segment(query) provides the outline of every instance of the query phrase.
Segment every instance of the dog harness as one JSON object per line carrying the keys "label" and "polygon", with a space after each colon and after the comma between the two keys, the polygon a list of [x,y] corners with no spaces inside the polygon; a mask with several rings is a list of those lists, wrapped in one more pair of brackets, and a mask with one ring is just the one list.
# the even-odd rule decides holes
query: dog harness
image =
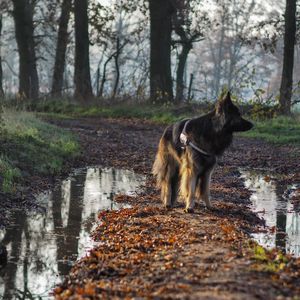
{"label": "dog harness", "polygon": [[183,129],[182,133],[180,135],[180,142],[183,144],[184,148],[188,146],[192,147],[193,149],[206,156],[210,156],[212,155],[200,148],[192,142],[188,140],[188,137],[186,132],[186,128],[189,123],[192,119],[187,121],[186,122]]}

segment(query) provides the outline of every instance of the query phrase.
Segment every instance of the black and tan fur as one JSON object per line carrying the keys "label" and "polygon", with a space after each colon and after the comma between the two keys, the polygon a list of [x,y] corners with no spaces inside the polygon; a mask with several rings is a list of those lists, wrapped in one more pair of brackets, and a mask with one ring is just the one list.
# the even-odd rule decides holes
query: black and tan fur
{"label": "black and tan fur", "polygon": [[[250,130],[253,125],[248,121],[242,118],[238,108],[232,103],[230,93],[218,101],[214,110],[203,116],[189,120],[184,120],[174,124],[166,128],[160,140],[157,155],[153,167],[153,174],[156,176],[157,184],[161,189],[161,198],[166,208],[170,208],[175,205],[178,189],[181,197],[185,200],[185,212],[193,212],[195,203],[195,199],[202,199],[208,208],[211,208],[210,195],[210,179],[215,166],[217,157],[222,155],[225,150],[232,143],[233,132],[244,131]],[[194,149],[190,146],[182,147],[180,140],[180,136],[187,121],[189,121],[185,129],[189,141],[191,141],[201,149],[210,155],[205,155]]]}

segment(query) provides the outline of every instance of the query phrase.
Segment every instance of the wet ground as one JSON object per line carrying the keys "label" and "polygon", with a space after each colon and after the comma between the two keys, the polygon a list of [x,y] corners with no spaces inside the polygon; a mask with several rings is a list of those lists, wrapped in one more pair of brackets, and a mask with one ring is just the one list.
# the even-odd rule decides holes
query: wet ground
{"label": "wet ground", "polygon": [[[70,206],[67,200],[58,200],[59,205],[51,204],[39,222],[34,222],[34,216],[25,218],[26,230],[17,230],[23,244],[18,251],[24,253],[37,244],[26,239],[30,226],[40,233],[31,234],[36,236],[40,244],[46,244],[51,248],[51,241],[47,242],[48,234],[55,231],[54,210],[58,211],[60,224],[54,240],[61,240],[65,252],[60,254],[62,259],[58,259],[58,247],[42,251],[40,256],[31,255],[31,261],[21,255],[10,271],[16,273],[14,284],[21,291],[26,290],[30,282],[46,281],[48,285],[45,290],[54,285],[57,280],[35,280],[38,272],[46,274],[52,265],[43,261],[45,252],[50,253],[55,265],[53,274],[66,274],[75,259],[81,256],[85,248],[95,247],[89,256],[83,258],[73,267],[64,283],[55,292],[57,299],[79,299],[83,296],[95,299],[135,297],[149,298],[234,299],[269,299],[293,297],[299,295],[300,277],[298,260],[291,259],[288,267],[275,274],[256,267],[251,255],[253,246],[249,240],[251,236],[268,247],[275,245],[288,252],[299,253],[298,215],[299,195],[299,149],[295,147],[275,147],[261,141],[238,138],[219,164],[214,174],[211,190],[214,209],[209,211],[200,203],[193,215],[184,215],[181,204],[172,211],[162,210],[159,199],[159,192],[155,188],[150,172],[159,138],[163,130],[162,126],[136,120],[109,120],[83,119],[55,121],[78,135],[83,148],[83,156],[72,166],[81,167],[101,165],[103,169],[89,169],[80,175],[87,183],[89,171],[95,178],[110,168],[131,170],[130,174],[146,176],[146,183],[139,195],[117,195],[114,201],[132,208],[102,213],[99,218],[100,225],[96,226],[93,236],[101,244],[93,244],[88,235],[104,200],[111,204],[112,195],[98,198],[108,184],[101,185],[101,191],[89,192],[81,184],[79,196],[74,195],[75,206]],[[72,207],[77,219],[85,220],[83,212],[87,209],[88,223],[77,222],[76,234],[68,230]],[[61,190],[74,186],[73,180],[65,180],[52,194],[59,194],[58,199],[73,199]],[[141,178],[132,175],[133,184],[131,189],[135,189]],[[95,202],[82,202],[88,193]],[[73,240],[76,247],[68,247],[68,239]],[[0,234],[1,239],[7,234],[7,229]],[[58,265],[62,265],[63,271],[58,271]],[[0,282],[4,280],[5,275],[1,275]],[[51,182],[45,180],[44,187]],[[37,187],[32,183],[31,191]],[[129,191],[120,189],[121,194]],[[51,226],[44,220],[50,220]],[[255,173],[247,171],[255,169]]]}
{"label": "wet ground", "polygon": [[275,248],[281,249],[283,253],[291,254],[296,257],[300,257],[300,206],[295,204],[293,200],[297,197],[299,198],[299,184],[291,184],[287,186],[285,191],[282,195],[279,190],[278,192],[276,179],[266,172],[265,174],[261,171],[253,171],[241,170],[241,176],[245,181],[245,185],[252,193],[250,198],[251,202],[251,210],[255,212],[261,218],[265,221],[266,228],[262,228],[260,232],[251,234],[260,245],[270,249]]}
{"label": "wet ground", "polygon": [[98,220],[98,212],[108,210],[115,210],[128,207],[128,205],[120,204],[113,202],[113,197],[118,194],[132,195],[144,180],[143,176],[138,175],[130,171],[114,169],[89,168],[74,170],[71,175],[52,191],[46,192],[37,196],[37,201],[41,207],[41,211],[28,213],[21,210],[13,210],[11,224],[6,229],[0,230],[0,243],[5,246],[8,253],[8,262],[0,279],[0,299],[48,299],[50,293],[56,284],[60,283],[64,275],[67,275],[76,260],[86,255],[96,244],[91,237],[91,233]]}

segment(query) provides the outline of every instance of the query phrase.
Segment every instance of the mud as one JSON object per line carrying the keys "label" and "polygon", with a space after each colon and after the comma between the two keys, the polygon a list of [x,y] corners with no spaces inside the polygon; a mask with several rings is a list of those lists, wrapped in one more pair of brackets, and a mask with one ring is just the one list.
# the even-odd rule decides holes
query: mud
{"label": "mud", "polygon": [[[277,190],[283,193],[291,182],[299,183],[300,178],[298,158],[300,153],[299,148],[288,146],[276,147],[259,140],[236,138],[232,146],[219,163],[213,176],[211,189],[213,209],[208,211],[201,202],[197,207],[195,214],[184,214],[181,203],[173,211],[167,211],[161,207],[159,195],[150,173],[156,149],[163,127],[146,121],[134,120],[116,120],[89,118],[87,119],[54,121],[57,125],[67,128],[78,135],[82,148],[82,156],[76,161],[66,167],[65,173],[69,172],[71,167],[101,166],[132,170],[148,177],[143,192],[135,197],[120,195],[114,198],[116,202],[130,203],[132,208],[114,212],[103,212],[99,217],[101,224],[93,233],[94,238],[101,241],[100,245],[93,250],[90,255],[80,260],[71,271],[63,284],[55,289],[56,299],[89,299],[117,298],[212,299],[280,299],[300,295],[299,260],[292,258],[277,272],[271,272],[261,268],[253,258],[253,249],[255,245],[250,238],[250,234],[261,229],[266,222],[250,210],[250,191],[246,189],[238,168],[269,170],[276,174]],[[278,252],[274,251],[268,256],[271,261],[276,261]],[[61,178],[45,179],[45,187]],[[32,183],[31,191],[36,187]]]}

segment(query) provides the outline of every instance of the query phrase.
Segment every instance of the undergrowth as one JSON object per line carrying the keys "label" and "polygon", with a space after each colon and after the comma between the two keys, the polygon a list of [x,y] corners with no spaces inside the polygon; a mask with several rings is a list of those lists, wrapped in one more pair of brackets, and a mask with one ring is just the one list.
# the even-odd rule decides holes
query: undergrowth
{"label": "undergrowth", "polygon": [[254,121],[255,127],[251,130],[242,134],[242,136],[254,138],[260,138],[272,143],[281,144],[295,144],[300,145],[300,119],[297,115],[293,117],[285,117],[281,116],[270,119],[260,120]]}
{"label": "undergrowth", "polygon": [[49,175],[58,173],[62,168],[65,161],[73,158],[79,154],[79,145],[72,134],[62,129],[50,124],[44,122],[36,117],[33,113],[10,110],[5,110],[3,114],[2,128],[0,138],[0,149],[1,153],[0,162],[0,173],[2,190],[6,192],[15,192],[24,177],[32,175]]}
{"label": "undergrowth", "polygon": [[[31,108],[36,111],[51,118],[67,118],[90,117],[119,118],[131,118],[144,119],[163,124],[169,124],[190,117],[199,116],[209,111],[213,108],[213,102],[208,102],[204,103],[176,104],[154,105],[148,102],[142,103],[127,102],[111,103],[108,101],[104,102],[96,99],[92,102],[85,104],[79,104],[69,99],[58,99],[54,100],[48,99],[34,104]],[[272,143],[281,144],[296,144],[300,145],[300,113],[295,113],[294,117],[288,117],[276,116],[276,108],[268,105],[239,103],[245,113],[245,118],[252,120],[255,126],[251,131],[240,134],[245,137],[260,138]],[[240,102],[236,99],[235,101]]]}
{"label": "undergrowth", "polygon": [[172,123],[185,118],[188,117],[200,115],[212,108],[206,105],[192,104],[188,105],[184,104],[176,105],[167,104],[163,105],[154,105],[150,103],[127,103],[105,104],[101,104],[96,102],[85,105],[80,105],[67,101],[51,100],[49,101],[45,101],[38,104],[33,107],[34,110],[46,115],[60,118],[77,117],[93,117],[116,118],[133,118],[149,120],[159,123],[167,124]]}
{"label": "undergrowth", "polygon": [[[117,118],[134,118],[150,120],[157,123],[169,124],[188,117],[199,116],[207,112],[213,108],[213,104],[199,104],[162,105],[154,105],[147,103],[121,103],[112,105],[95,103],[84,106],[61,100],[51,101],[40,102],[36,107],[37,110],[46,114],[51,117],[65,118],[70,117],[94,117]],[[243,104],[243,110],[247,112],[245,118],[252,120],[255,126],[251,131],[240,134],[245,137],[260,138],[272,143],[283,144],[296,144],[300,145],[300,117],[299,113],[292,117],[275,116],[270,119],[268,113],[270,109],[262,114],[264,110],[260,109],[260,114],[257,113],[257,106],[251,107]]]}

